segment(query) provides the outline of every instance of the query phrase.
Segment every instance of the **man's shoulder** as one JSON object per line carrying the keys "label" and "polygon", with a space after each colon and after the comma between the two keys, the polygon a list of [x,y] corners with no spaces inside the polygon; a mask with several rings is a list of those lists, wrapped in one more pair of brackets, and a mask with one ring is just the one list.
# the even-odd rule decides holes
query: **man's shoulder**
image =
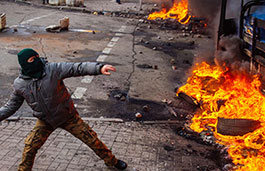
{"label": "man's shoulder", "polygon": [[19,77],[16,78],[13,83],[13,87],[16,89],[18,89],[22,87],[25,87],[26,86],[28,81],[24,79],[19,76]]}

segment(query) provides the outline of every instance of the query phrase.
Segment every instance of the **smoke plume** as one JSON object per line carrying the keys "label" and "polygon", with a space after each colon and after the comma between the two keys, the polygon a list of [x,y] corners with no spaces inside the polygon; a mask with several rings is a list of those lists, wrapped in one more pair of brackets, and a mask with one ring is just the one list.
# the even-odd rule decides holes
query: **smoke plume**
{"label": "smoke plume", "polygon": [[244,58],[242,52],[242,42],[238,37],[234,36],[225,36],[227,37],[222,37],[219,42],[219,48],[216,50],[215,55],[214,61],[216,65],[221,66],[225,66],[229,68],[231,72],[242,73],[247,73],[249,70],[249,62],[243,60]]}

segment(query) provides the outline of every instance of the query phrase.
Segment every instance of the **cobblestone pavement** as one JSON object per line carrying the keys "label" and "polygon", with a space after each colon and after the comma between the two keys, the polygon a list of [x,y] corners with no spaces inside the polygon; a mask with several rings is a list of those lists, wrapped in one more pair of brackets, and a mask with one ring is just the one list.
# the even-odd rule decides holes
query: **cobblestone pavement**
{"label": "cobblestone pavement", "polygon": [[[127,170],[138,171],[194,171],[204,167],[211,167],[215,170],[218,170],[216,164],[211,160],[207,159],[205,152],[210,148],[188,140],[178,135],[171,129],[169,124],[143,124],[136,122],[121,123],[100,121],[87,121],[98,134],[101,140],[112,150],[116,157],[127,162],[129,166]],[[102,161],[87,146],[67,132],[61,129],[58,129],[53,132],[44,145],[38,152],[33,169],[33,171],[40,171],[44,170],[55,171],[99,171],[101,170],[106,171],[114,169],[112,168],[107,168]],[[34,119],[27,120],[23,119],[15,122],[9,122],[5,121],[1,123],[0,128],[0,171],[11,171],[16,170],[21,158],[22,151],[24,146],[24,141],[27,135],[33,127],[35,123]]]}

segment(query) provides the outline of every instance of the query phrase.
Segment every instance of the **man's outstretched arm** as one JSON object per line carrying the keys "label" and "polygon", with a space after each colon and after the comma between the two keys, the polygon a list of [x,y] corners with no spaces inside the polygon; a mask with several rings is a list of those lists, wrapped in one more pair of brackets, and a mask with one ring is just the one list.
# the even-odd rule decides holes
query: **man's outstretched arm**
{"label": "man's outstretched arm", "polygon": [[2,107],[0,109],[0,121],[1,121],[7,118],[15,113],[20,107],[23,103],[24,99],[23,97],[17,94],[15,93],[17,92],[13,92],[10,97],[10,98],[6,104]]}
{"label": "man's outstretched arm", "polygon": [[56,73],[59,77],[61,79],[72,77],[90,75],[97,75],[99,74],[110,75],[110,72],[108,71],[115,71],[115,69],[114,67],[110,65],[106,65],[94,62],[81,62],[73,63],[67,62],[63,62],[61,63],[53,63],[52,66],[55,69]]}

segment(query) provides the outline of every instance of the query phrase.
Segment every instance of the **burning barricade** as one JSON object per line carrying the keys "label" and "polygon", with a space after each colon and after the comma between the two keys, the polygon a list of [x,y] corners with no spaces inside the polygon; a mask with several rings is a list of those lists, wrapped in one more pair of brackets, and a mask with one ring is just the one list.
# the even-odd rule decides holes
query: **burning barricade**
{"label": "burning barricade", "polygon": [[206,29],[203,29],[207,26],[207,22],[206,18],[202,18],[193,16],[190,13],[188,6],[188,0],[175,0],[169,8],[168,5],[162,4],[162,8],[160,11],[154,12],[150,14],[149,15],[147,19],[150,21],[154,21],[153,23],[157,21],[161,24],[166,25],[166,27],[168,27],[177,28],[181,26],[185,28],[187,31],[191,31],[193,33],[204,33]]}
{"label": "burning barricade", "polygon": [[[261,91],[261,82],[258,75],[251,75],[240,68],[240,64],[244,65],[244,61],[238,61],[234,58],[221,58],[222,55],[229,55],[235,57],[226,50],[223,52],[218,51],[225,54],[220,55],[216,60],[217,65],[211,65],[205,62],[196,64],[191,76],[188,79],[186,84],[178,89],[178,93],[184,93],[190,96],[194,99],[199,102],[200,106],[191,120],[189,127],[194,131],[200,133],[210,130],[215,138],[216,143],[223,145],[227,148],[227,151],[234,164],[230,169],[234,170],[255,171],[265,170],[263,168],[265,160],[265,151],[264,147],[265,143],[265,97]],[[226,63],[225,61],[231,60],[234,62]]]}

